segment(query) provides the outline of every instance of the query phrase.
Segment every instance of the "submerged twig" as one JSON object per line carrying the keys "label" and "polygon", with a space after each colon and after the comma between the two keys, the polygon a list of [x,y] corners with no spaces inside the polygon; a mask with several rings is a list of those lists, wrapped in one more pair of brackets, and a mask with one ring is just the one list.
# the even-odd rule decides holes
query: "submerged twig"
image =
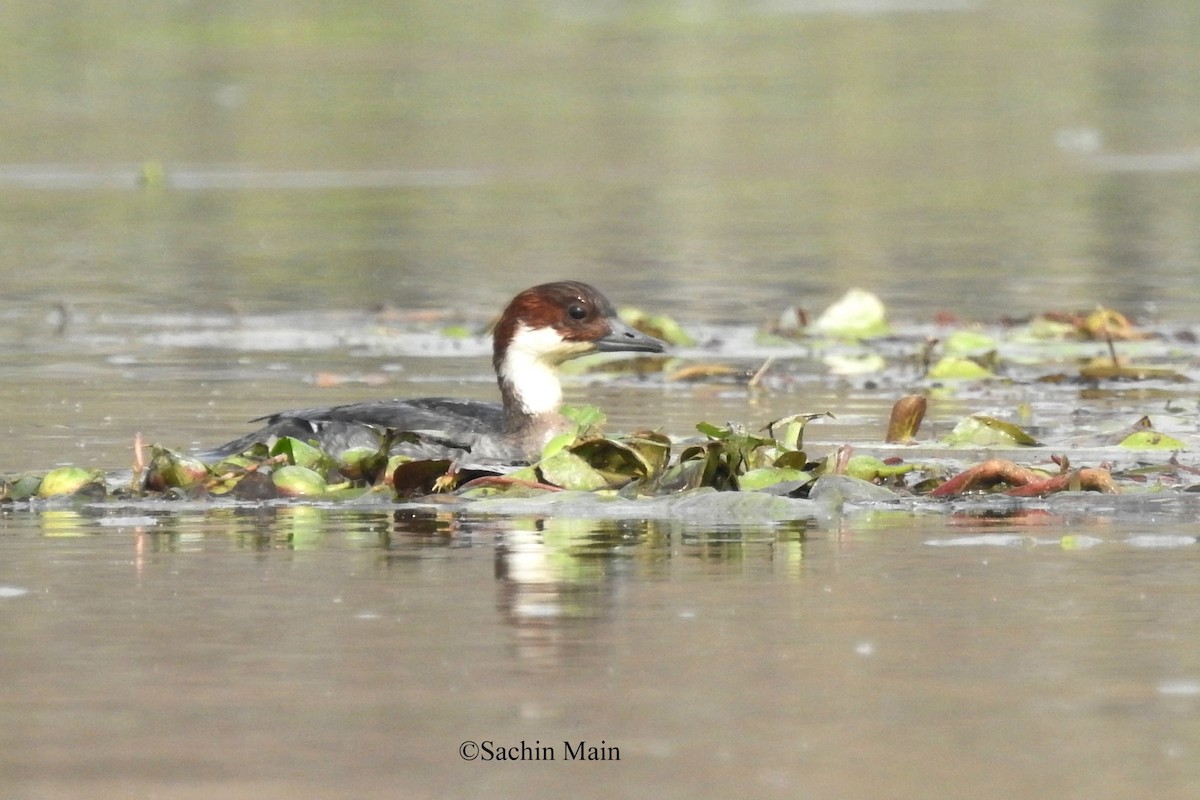
{"label": "submerged twig", "polygon": [[134,454],[134,460],[132,472],[130,488],[133,493],[140,494],[143,486],[143,476],[147,465],[145,460],[144,453],[145,444],[142,435],[140,431],[135,434],[133,446]]}
{"label": "submerged twig", "polygon": [[773,363],[776,357],[772,355],[767,357],[759,368],[750,379],[748,383],[748,388],[752,389],[757,388],[761,380]]}
{"label": "submerged twig", "polygon": [[1111,331],[1106,328],[1105,331],[1105,337],[1111,360],[1113,366],[1116,367],[1120,366],[1119,360],[1115,350],[1115,346]]}

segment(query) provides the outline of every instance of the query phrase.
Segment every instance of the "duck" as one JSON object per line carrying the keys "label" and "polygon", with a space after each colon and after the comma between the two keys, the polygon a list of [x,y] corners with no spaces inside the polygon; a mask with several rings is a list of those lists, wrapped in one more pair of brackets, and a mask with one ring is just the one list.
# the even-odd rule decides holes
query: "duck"
{"label": "duck", "polygon": [[246,451],[260,442],[269,446],[285,436],[308,442],[335,456],[355,448],[381,449],[386,435],[390,451],[418,458],[469,458],[473,463],[526,464],[537,460],[549,440],[573,427],[561,413],[563,395],[557,369],[563,362],[589,354],[617,352],[662,353],[666,343],[634,328],[621,320],[609,299],[588,283],[567,280],[540,284],[523,290],[509,301],[492,330],[494,368],[501,401],[491,402],[443,397],[394,399],[281,411],[251,420],[263,423],[259,429],[200,455],[203,461],[215,461]]}

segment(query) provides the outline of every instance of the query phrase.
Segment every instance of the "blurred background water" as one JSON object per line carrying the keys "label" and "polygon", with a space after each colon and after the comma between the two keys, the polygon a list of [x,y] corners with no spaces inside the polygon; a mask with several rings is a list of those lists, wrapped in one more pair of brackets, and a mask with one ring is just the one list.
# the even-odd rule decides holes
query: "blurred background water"
{"label": "blurred background water", "polygon": [[[793,303],[817,310],[854,285],[878,292],[899,324],[924,324],[939,310],[987,320],[1100,304],[1185,329],[1196,325],[1200,239],[1200,6],[1189,0],[867,0],[400,2],[7,0],[0,8],[0,431],[0,474],[69,462],[125,467],[135,432],[184,448],[244,433],[244,419],[279,408],[409,394],[495,395],[481,341],[423,344],[415,332],[461,321],[479,331],[517,289],[565,276],[597,283],[617,302],[673,313],[686,325],[757,326]],[[1199,782],[1192,526],[1184,518],[1050,517],[1044,548],[1022,523],[889,515],[783,530],[726,530],[553,520],[471,523],[313,509],[293,512],[0,516],[0,783],[15,797],[405,796],[505,796],[535,787],[580,796],[727,796],[1195,797]],[[678,433],[700,419],[764,421],[797,410],[838,412],[829,441],[877,436],[892,398],[816,379],[804,396],[753,397],[721,387],[591,389],[620,429],[663,423]],[[609,738],[628,755],[602,770],[492,769],[458,760],[459,740]],[[312,377],[329,369],[351,378],[330,391]],[[953,400],[931,410],[931,423],[965,413]],[[401,331],[391,350],[376,334]]]}
{"label": "blurred background water", "polygon": [[866,0],[757,0],[753,2],[190,2],[51,5],[13,0],[1,10],[0,265],[10,276],[4,304],[65,302],[87,308],[226,307],[234,299],[246,310],[446,304],[492,308],[515,289],[548,277],[579,276],[693,318],[746,320],[786,298],[819,305],[853,284],[875,290],[905,318],[942,308],[984,317],[1098,303],[1192,319],[1196,288],[1200,13],[1189,3]]}

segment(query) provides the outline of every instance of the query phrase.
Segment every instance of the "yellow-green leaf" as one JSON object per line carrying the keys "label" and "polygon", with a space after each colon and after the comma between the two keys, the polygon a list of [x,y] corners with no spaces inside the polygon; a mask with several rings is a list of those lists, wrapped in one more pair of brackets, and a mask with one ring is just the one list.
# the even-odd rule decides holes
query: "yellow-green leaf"
{"label": "yellow-green leaf", "polygon": [[742,491],[756,491],[787,481],[800,481],[810,479],[812,475],[801,470],[776,467],[766,467],[750,470],[737,477],[737,488]]}
{"label": "yellow-green leaf", "polygon": [[588,491],[595,491],[609,487],[609,481],[605,476],[588,464],[585,459],[568,450],[563,450],[539,462],[538,467],[544,482],[566,489]]}
{"label": "yellow-green leaf", "polygon": [[928,378],[942,380],[952,379],[959,380],[974,380],[990,378],[995,376],[990,370],[971,359],[957,356],[945,356],[932,366],[928,374]]}
{"label": "yellow-green leaf", "polygon": [[1166,450],[1171,451],[1182,450],[1186,447],[1182,441],[1163,433],[1151,430],[1141,430],[1131,434],[1121,441],[1119,446],[1130,449],[1149,450]]}
{"label": "yellow-green leaf", "polygon": [[866,290],[854,288],[849,290],[837,301],[824,310],[811,326],[812,330],[827,335],[860,339],[883,335],[889,330],[886,321],[886,309],[882,301],[874,294]]}
{"label": "yellow-green leaf", "polygon": [[952,445],[965,445],[986,447],[997,446],[1040,446],[1040,442],[1015,424],[982,415],[977,415],[966,418],[958,423],[946,441]]}

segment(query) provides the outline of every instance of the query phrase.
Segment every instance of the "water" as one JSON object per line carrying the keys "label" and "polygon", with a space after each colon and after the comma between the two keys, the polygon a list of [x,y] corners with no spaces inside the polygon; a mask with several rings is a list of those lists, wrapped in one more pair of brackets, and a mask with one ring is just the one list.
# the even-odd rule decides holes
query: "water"
{"label": "water", "polygon": [[[651,789],[670,797],[715,796],[740,789],[761,796],[955,794],[966,785],[974,796],[1188,796],[1196,780],[1195,719],[1200,701],[1200,661],[1194,649],[1196,540],[1148,541],[1156,527],[1084,527],[1091,540],[1071,543],[1058,528],[949,523],[940,517],[849,518],[829,527],[793,526],[771,532],[631,521],[604,523],[552,519],[460,520],[448,515],[301,509],[134,514],[71,522],[49,514],[6,517],[2,549],[7,714],[2,768],[17,796],[229,796],[473,796],[527,792],[632,796]],[[463,762],[458,752],[464,741],[551,746],[556,763]],[[621,760],[594,764],[564,762],[563,741],[615,745]]]}
{"label": "water", "polygon": [[[565,276],[595,282],[618,303],[671,312],[703,339],[684,362],[717,360],[752,374],[767,356],[750,332],[794,303],[814,312],[856,285],[881,295],[900,334],[882,379],[835,378],[803,344],[787,352],[757,392],[740,380],[570,382],[568,396],[603,406],[615,431],[655,425],[681,437],[699,420],[757,425],[797,411],[836,413],[809,431],[812,453],[878,440],[891,402],[920,382],[904,361],[939,310],[984,320],[1108,304],[1155,326],[1148,353],[1197,376],[1198,8],[1180,0],[1143,3],[932,2],[378,3],[368,8],[280,3],[52,6],[13,0],[0,9],[0,275],[0,474],[73,463],[115,470],[130,464],[134,434],[181,448],[208,446],[248,431],[245,420],[276,409],[418,394],[494,397],[484,339],[440,337],[448,323],[480,333],[508,296],[531,283]],[[780,522],[461,514],[449,509],[147,505],[0,510],[0,784],[6,797],[498,797],[524,795],[710,797],[1194,797],[1200,785],[1194,493],[1025,504],[929,503]],[[1039,436],[1081,464],[1110,458],[1096,436],[1152,413],[1158,426],[1194,442],[1196,395],[1190,384],[1101,387],[1038,384],[1022,371],[1015,381],[933,396],[924,434],[931,441],[969,412],[1007,414],[1029,402]],[[466,742],[551,748],[555,763],[463,761]],[[565,763],[563,742],[584,741],[620,760]]]}

